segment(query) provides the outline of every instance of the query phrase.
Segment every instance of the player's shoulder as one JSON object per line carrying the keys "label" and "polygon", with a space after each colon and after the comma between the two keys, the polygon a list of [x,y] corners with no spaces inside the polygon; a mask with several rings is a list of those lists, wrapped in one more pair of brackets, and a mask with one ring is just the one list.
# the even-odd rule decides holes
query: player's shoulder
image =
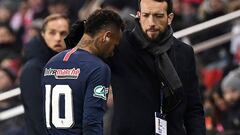
{"label": "player's shoulder", "polygon": [[49,62],[52,61],[56,61],[63,60],[64,56],[71,50],[69,49],[67,50],[63,50],[65,51],[60,52],[52,57],[49,61]]}
{"label": "player's shoulder", "polygon": [[93,69],[91,70],[95,71],[106,72],[104,73],[109,72],[110,72],[110,69],[108,65],[100,59],[96,59],[96,60],[89,62],[89,69]]}
{"label": "player's shoulder", "polygon": [[74,53],[71,59],[72,61],[76,61],[77,60],[81,62],[85,62],[86,64],[91,65],[95,67],[106,67],[106,65],[104,61],[100,58],[95,55],[92,54],[86,51],[81,49],[77,49],[76,53]]}
{"label": "player's shoulder", "polygon": [[57,54],[50,59],[46,65],[53,65],[51,64],[57,65],[55,64],[72,65],[79,66],[84,64],[86,68],[108,68],[108,67],[104,61],[100,58],[88,52],[81,49],[72,48],[74,49],[69,49],[61,52]]}
{"label": "player's shoulder", "polygon": [[63,59],[68,50],[63,50],[65,51],[60,52],[49,59],[47,63],[46,62],[45,67],[51,65],[53,63],[58,63],[62,61],[63,61]]}

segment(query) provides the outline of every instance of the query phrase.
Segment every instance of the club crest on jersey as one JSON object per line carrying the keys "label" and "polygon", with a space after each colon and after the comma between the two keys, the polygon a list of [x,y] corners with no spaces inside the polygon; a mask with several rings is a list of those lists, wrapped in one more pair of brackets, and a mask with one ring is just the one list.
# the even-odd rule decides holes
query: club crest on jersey
{"label": "club crest on jersey", "polygon": [[77,79],[80,73],[80,68],[74,69],[76,68],[68,69],[59,69],[45,68],[44,75],[45,76],[53,76],[57,79]]}
{"label": "club crest on jersey", "polygon": [[93,96],[99,98],[101,98],[105,100],[107,99],[108,89],[108,88],[103,87],[105,86],[99,85],[94,88],[94,92]]}

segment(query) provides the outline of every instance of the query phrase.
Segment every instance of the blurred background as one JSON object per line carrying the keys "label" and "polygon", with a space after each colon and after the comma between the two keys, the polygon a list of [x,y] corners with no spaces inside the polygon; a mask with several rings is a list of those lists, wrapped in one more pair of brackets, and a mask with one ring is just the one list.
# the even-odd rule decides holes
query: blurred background
{"label": "blurred background", "polygon": [[[207,135],[240,135],[240,67],[239,69],[240,60],[240,0],[173,0],[173,8],[175,15],[172,26],[175,32],[175,36],[185,42],[193,46],[195,51],[199,78],[200,88],[202,95],[203,103],[206,114],[206,121]],[[23,50],[32,38],[40,34],[43,19],[50,14],[55,13],[59,13],[66,14],[70,19],[72,24],[78,19],[82,20],[95,10],[99,8],[110,8],[118,12],[125,21],[127,25],[127,29],[132,29],[133,18],[128,14],[136,14],[137,8],[137,0],[0,0],[0,135],[25,135],[23,114],[24,112],[19,94],[20,93],[19,84],[19,77],[21,74],[21,68],[26,61],[24,58]],[[109,100],[109,110],[106,114],[105,119],[105,134],[108,135],[109,123],[112,114],[111,109],[113,105]]]}

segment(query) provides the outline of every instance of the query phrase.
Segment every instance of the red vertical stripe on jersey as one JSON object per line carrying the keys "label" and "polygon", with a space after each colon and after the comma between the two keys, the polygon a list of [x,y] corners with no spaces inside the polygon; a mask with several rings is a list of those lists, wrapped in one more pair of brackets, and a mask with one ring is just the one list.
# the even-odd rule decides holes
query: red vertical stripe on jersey
{"label": "red vertical stripe on jersey", "polygon": [[66,54],[63,59],[64,62],[68,61],[68,60],[73,53],[78,49],[76,47],[74,48],[68,52]]}

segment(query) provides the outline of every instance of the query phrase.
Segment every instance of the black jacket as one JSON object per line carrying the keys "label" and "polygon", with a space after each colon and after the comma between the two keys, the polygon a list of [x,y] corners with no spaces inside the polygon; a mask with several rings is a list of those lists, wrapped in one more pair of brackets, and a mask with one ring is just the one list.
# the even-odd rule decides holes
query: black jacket
{"label": "black jacket", "polygon": [[26,46],[24,53],[25,58],[26,62],[23,67],[22,69],[22,73],[20,77],[20,81],[21,95],[25,111],[25,117],[28,135],[43,135],[46,133],[44,132],[45,124],[42,116],[43,107],[41,99],[42,94],[41,89],[41,73],[43,68],[49,59],[56,54],[55,52],[51,51],[51,49],[47,47],[47,46],[44,41],[41,37],[34,37]]}
{"label": "black jacket", "polygon": [[[119,47],[114,56],[111,60],[110,63],[112,74],[112,81],[114,104],[114,113],[112,127],[112,135],[154,135],[154,112],[159,112],[160,108],[160,93],[161,87],[159,77],[156,72],[156,68],[154,63],[155,59],[151,54],[139,47],[138,42],[133,40],[131,32],[125,32]],[[205,135],[204,114],[199,90],[198,89],[198,78],[196,72],[195,62],[193,50],[190,46],[185,44],[174,38],[173,39],[174,45],[169,49],[168,54],[182,82],[183,86],[177,90],[175,94],[181,96],[181,103],[170,112],[167,115],[167,135]]]}
{"label": "black jacket", "polygon": [[[235,102],[233,105],[229,106],[229,107],[225,113],[224,114],[222,120],[223,125],[226,132],[229,131],[227,132],[233,131],[240,132],[240,99],[236,101]],[[237,134],[236,132],[235,134]]]}

